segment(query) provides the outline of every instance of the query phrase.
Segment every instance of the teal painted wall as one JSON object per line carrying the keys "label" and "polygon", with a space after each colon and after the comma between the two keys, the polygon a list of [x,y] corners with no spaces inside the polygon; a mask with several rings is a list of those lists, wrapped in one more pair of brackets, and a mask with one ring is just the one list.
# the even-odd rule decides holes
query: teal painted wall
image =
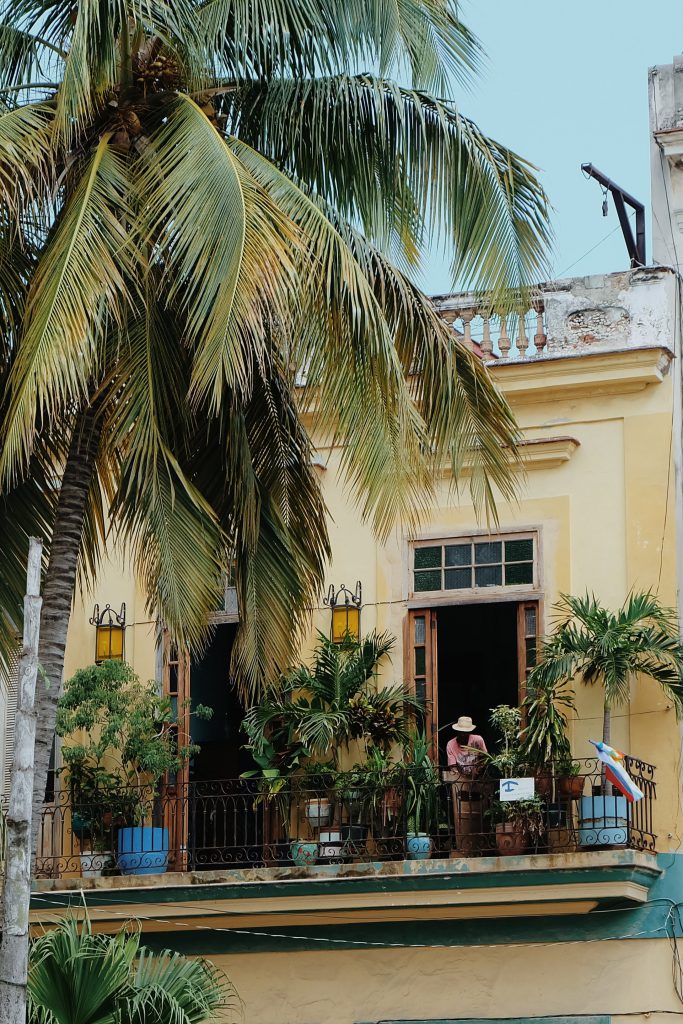
{"label": "teal painted wall", "polygon": [[[208,955],[219,953],[281,952],[399,946],[442,947],[611,940],[611,939],[683,937],[679,908],[683,903],[683,854],[659,854],[657,860],[664,873],[652,885],[647,903],[637,907],[602,906],[589,914],[582,915],[468,920],[430,920],[428,909],[422,921],[339,924],[332,926],[294,925],[244,929],[225,927],[224,920],[216,930],[169,928],[168,932],[147,933],[145,943],[154,949],[171,948],[181,952]],[[187,887],[180,890],[141,890],[134,895],[140,903],[161,900],[191,906],[202,913],[212,913],[206,902],[197,903],[198,887]],[[34,907],[82,907],[81,893],[59,894],[34,894]],[[131,895],[118,890],[100,890],[86,892],[88,906],[114,906],[119,903],[130,905]],[[391,891],[394,885],[407,879],[383,879],[373,890]],[[230,894],[245,896],[244,886],[230,887]],[[316,882],[302,882],[302,889],[315,891]],[[216,887],[216,898],[229,895],[223,887]],[[364,879],[363,888],[372,887],[372,880]],[[270,886],[269,895],[274,895],[276,886]]]}

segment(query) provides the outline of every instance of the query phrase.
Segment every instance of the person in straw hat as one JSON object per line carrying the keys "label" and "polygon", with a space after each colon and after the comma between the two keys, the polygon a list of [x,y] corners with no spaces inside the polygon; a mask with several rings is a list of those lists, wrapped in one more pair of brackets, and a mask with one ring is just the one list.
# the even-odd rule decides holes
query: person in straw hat
{"label": "person in straw hat", "polygon": [[476,727],[469,716],[460,716],[452,726],[456,736],[448,742],[446,750],[448,766],[457,766],[460,770],[461,775],[468,777],[476,776],[481,766],[482,754],[487,754],[487,748],[483,737],[475,733]]}
{"label": "person in straw hat", "polygon": [[476,727],[469,716],[460,716],[452,727],[456,735],[447,744],[448,777],[452,783],[452,794],[457,851],[464,856],[477,854],[481,849],[484,830],[482,790],[476,780],[484,764],[484,757],[487,751],[484,739],[475,732]]}

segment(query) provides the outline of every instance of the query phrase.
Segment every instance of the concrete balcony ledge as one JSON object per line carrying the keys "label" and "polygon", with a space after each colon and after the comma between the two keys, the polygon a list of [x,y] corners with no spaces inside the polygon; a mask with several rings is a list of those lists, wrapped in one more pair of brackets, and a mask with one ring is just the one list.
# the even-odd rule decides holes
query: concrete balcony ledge
{"label": "concrete balcony ledge", "polygon": [[64,911],[87,903],[93,921],[113,929],[124,918],[140,918],[144,929],[159,930],[159,922],[182,921],[189,927],[251,927],[255,925],[317,925],[342,916],[345,922],[467,919],[587,914],[601,906],[637,907],[647,901],[649,890],[663,872],[654,854],[626,849],[585,852],[498,857],[271,868],[257,867],[244,869],[91,879],[36,880],[31,915],[33,925],[45,924]]}

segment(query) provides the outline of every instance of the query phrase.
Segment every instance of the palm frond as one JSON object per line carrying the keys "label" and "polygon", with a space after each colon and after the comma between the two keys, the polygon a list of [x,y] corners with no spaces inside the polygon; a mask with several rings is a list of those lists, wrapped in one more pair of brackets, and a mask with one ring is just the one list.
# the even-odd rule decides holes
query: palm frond
{"label": "palm frond", "polygon": [[56,101],[55,128],[58,140],[69,149],[74,139],[95,116],[118,79],[117,73],[120,59],[119,36],[127,26],[128,11],[125,0],[110,0],[104,4],[97,0],[80,0],[75,7],[75,21],[68,39],[68,49]]}
{"label": "palm frond", "polygon": [[311,462],[310,442],[299,422],[292,397],[273,358],[269,363],[271,374],[266,378],[254,372],[252,393],[246,403],[236,394],[231,405],[224,404],[220,417],[192,450],[194,479],[214,507],[228,535],[242,620],[234,649],[234,668],[245,697],[252,697],[260,688],[274,685],[293,658],[322,586],[324,565],[329,555],[325,507]]}
{"label": "palm frond", "polygon": [[[0,23],[0,96],[8,98],[11,93],[24,92],[16,87],[26,87],[32,83],[53,82],[57,79],[65,54],[46,40],[13,24],[11,20],[3,19]],[[26,93],[20,97],[25,103]]]}
{"label": "palm frond", "polygon": [[371,518],[375,529],[382,535],[398,520],[411,522],[430,497],[435,477],[445,461],[451,462],[455,482],[467,464],[468,482],[477,507],[493,516],[493,486],[509,497],[515,488],[509,473],[515,457],[517,433],[512,414],[483,367],[457,340],[436,314],[429,301],[347,223],[331,220],[332,213],[318,197],[312,197],[254,150],[235,139],[229,145],[299,228],[310,249],[309,289],[301,298],[301,312],[289,358],[294,367],[307,367],[307,390],[315,427],[330,443],[343,443],[341,468],[361,501],[362,515]]}
{"label": "palm frond", "polygon": [[288,360],[295,369],[305,367],[313,398],[316,426],[327,432],[330,443],[341,437],[346,445],[342,453],[342,466],[378,532],[386,534],[397,519],[410,520],[433,486],[427,429],[408,389],[390,329],[372,285],[344,239],[314,201],[268,161],[238,140],[231,140],[231,147],[286,214],[298,225],[309,245],[299,266],[300,284]]}
{"label": "palm frond", "polygon": [[513,152],[489,138],[452,104],[415,89],[404,89],[392,81],[366,76],[338,76],[280,80],[226,93],[223,102],[230,131],[328,201],[341,217],[360,225],[368,239],[385,248],[391,244],[400,246],[408,262],[414,262],[415,247],[423,245],[425,227],[438,225],[451,257],[454,284],[490,292],[494,304],[524,303],[526,291],[547,273],[547,247],[549,243],[548,202],[533,167]]}
{"label": "palm frond", "polygon": [[98,373],[101,357],[101,342],[110,320],[116,321],[128,296],[126,281],[134,280],[130,243],[121,219],[128,214],[127,201],[130,184],[123,161],[110,147],[107,134],[100,141],[39,260],[28,292],[23,333],[10,378],[11,399],[4,427],[5,444],[0,457],[0,476],[7,481],[30,455],[35,421],[56,416],[71,403],[86,398],[89,380]]}
{"label": "palm frond", "polygon": [[481,63],[481,48],[475,37],[459,18],[454,4],[447,0],[352,0],[342,4],[329,0],[310,0],[305,5],[289,0],[204,0],[198,11],[211,49],[215,52],[215,71],[239,78],[282,79],[378,66],[383,74],[407,69],[414,87],[447,91],[452,81],[468,82]]}
{"label": "palm frond", "polygon": [[607,609],[592,593],[579,596],[563,594],[555,609],[556,615],[554,631],[541,647],[539,665],[534,669],[530,681],[540,686],[580,677],[585,683],[604,686],[606,708],[628,703],[632,679],[641,674],[659,684],[676,709],[677,716],[683,712],[683,650],[675,610],[665,607],[651,591],[631,593],[622,607],[614,611]]}
{"label": "palm frond", "polygon": [[240,1005],[236,992],[224,974],[202,957],[190,959],[171,950],[157,953],[142,947],[136,959],[131,994],[126,1001],[125,1011],[121,1008],[122,1024],[129,1022],[124,1013],[130,1013],[130,1024],[147,1024],[151,1015],[158,1020],[177,1020],[183,1024],[199,1024],[203,1022],[232,1020]]}
{"label": "palm frond", "polygon": [[51,160],[50,133],[54,112],[50,104],[43,103],[23,105],[0,113],[0,205],[8,209],[13,218],[17,219],[22,208],[33,198],[44,197],[50,190],[50,184],[54,171]]}
{"label": "palm frond", "polygon": [[163,317],[157,304],[146,294],[136,317],[131,314],[121,345],[112,388],[118,388],[119,393],[105,430],[120,459],[118,489],[111,511],[114,528],[130,546],[139,575],[144,582],[152,614],[159,614],[179,645],[200,648],[206,637],[208,614],[218,608],[222,592],[222,572],[225,561],[226,539],[213,509],[180,464],[179,436],[183,437],[183,424],[178,415],[187,381],[182,378],[182,347],[172,319]]}
{"label": "palm frond", "polygon": [[198,403],[209,401],[213,412],[217,411],[223,387],[249,389],[251,367],[265,357],[266,338],[271,320],[286,317],[285,297],[291,274],[290,248],[295,237],[293,226],[239,162],[206,116],[190,98],[179,96],[144,154],[147,168],[139,184],[143,200],[142,235],[154,245],[157,257],[164,270],[161,285],[166,291],[168,304],[177,307],[184,317],[187,342],[196,348],[191,394]]}
{"label": "palm frond", "polygon": [[211,1021],[234,1020],[239,1003],[234,990],[223,973],[201,958],[189,959],[177,953],[166,951],[157,954],[141,946],[139,933],[122,930],[114,935],[93,934],[87,912],[83,923],[70,916],[35,941],[31,949],[28,985],[30,1024],[61,1024],[68,1021],[99,1022],[110,1024],[146,1024],[163,1021],[173,1024],[207,1024]]}

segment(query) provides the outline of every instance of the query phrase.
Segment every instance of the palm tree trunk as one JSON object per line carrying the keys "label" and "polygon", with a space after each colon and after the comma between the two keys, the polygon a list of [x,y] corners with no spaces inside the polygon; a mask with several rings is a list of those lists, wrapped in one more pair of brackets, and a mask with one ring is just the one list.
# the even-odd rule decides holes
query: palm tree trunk
{"label": "palm tree trunk", "polygon": [[43,679],[37,688],[36,703],[37,725],[35,746],[32,833],[32,850],[35,856],[54,734],[57,701],[60,696],[67,634],[75,587],[77,566],[89,491],[94,477],[101,430],[97,405],[90,405],[78,417],[71,442],[63,475],[43,592],[39,656]]}
{"label": "palm tree trunk", "polygon": [[611,707],[605,702],[603,710],[603,732],[602,739],[604,744],[611,745]]}
{"label": "palm tree trunk", "polygon": [[0,1020],[5,1024],[26,1024],[26,991],[28,967],[30,894],[31,890],[31,795],[33,779],[34,743],[36,722],[34,706],[37,676],[41,601],[40,594],[42,542],[31,537],[28,558],[26,594],[24,604],[23,642],[18,681],[18,698],[7,825],[7,846],[4,888],[2,899],[2,941],[0,945]]}
{"label": "palm tree trunk", "polygon": [[[611,746],[611,709],[606,701],[603,710],[603,729],[602,742]],[[604,766],[602,772],[602,791],[605,796],[611,795],[613,791],[612,784],[607,780]]]}

